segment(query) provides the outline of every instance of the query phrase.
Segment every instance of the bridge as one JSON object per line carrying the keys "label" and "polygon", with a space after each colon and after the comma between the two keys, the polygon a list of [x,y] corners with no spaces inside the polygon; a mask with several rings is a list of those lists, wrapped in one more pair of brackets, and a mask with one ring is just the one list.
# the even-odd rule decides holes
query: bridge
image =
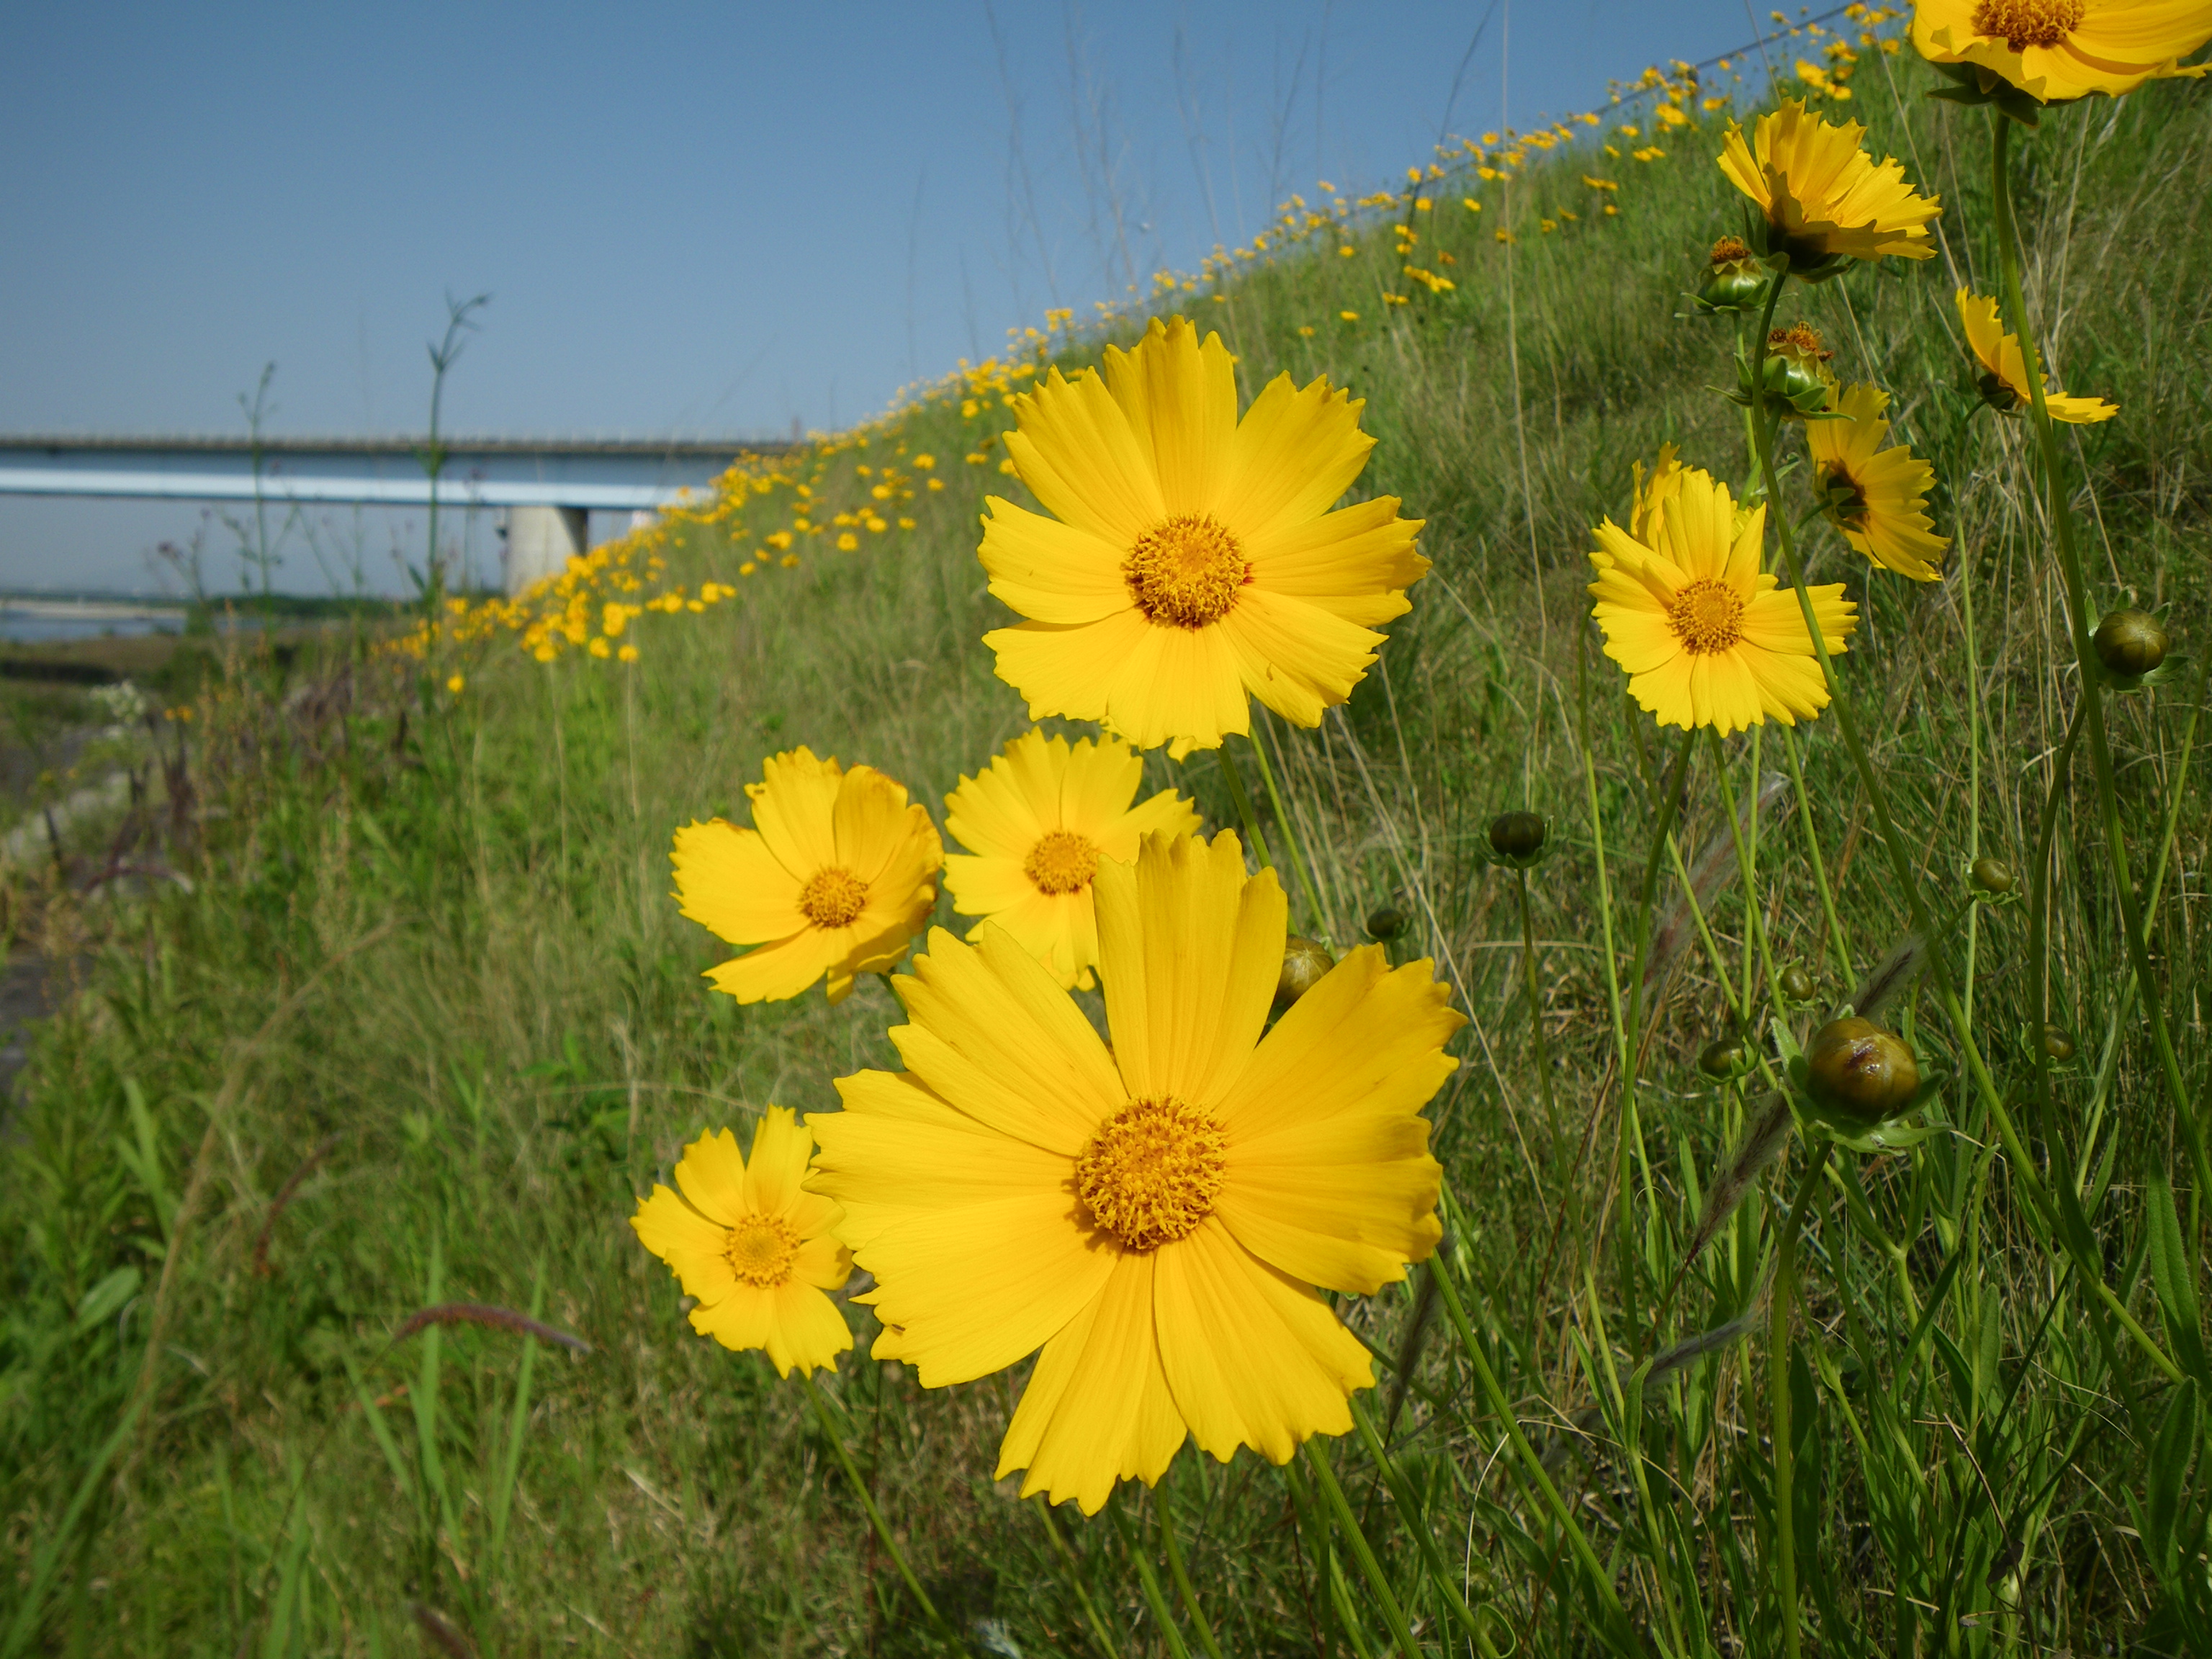
{"label": "bridge", "polygon": [[740,455],[782,453],[788,443],[736,439],[536,439],[461,437],[445,439],[446,463],[434,485],[420,462],[424,440],[407,437],[131,436],[0,434],[0,495],[265,503],[281,507],[326,504],[428,508],[434,495],[441,510],[495,509],[501,516],[505,586],[513,593],[558,570],[587,546],[587,514],[592,511],[657,513],[687,492],[702,492]]}

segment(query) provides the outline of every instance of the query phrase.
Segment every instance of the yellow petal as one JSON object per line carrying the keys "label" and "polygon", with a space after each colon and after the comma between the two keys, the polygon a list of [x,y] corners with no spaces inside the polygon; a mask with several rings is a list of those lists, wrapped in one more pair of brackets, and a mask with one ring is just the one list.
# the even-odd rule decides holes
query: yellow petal
{"label": "yellow petal", "polygon": [[1033,514],[996,497],[989,497],[979,556],[990,579],[990,592],[1024,617],[1061,625],[1093,622],[1133,607],[1131,592],[1122,568],[1131,547],[1108,542],[1094,531]]}
{"label": "yellow petal", "polygon": [[788,1000],[811,987],[844,953],[840,934],[808,927],[790,938],[762,945],[740,957],[708,969],[703,975],[718,989],[743,1003]]}
{"label": "yellow petal", "polygon": [[1103,353],[1105,385],[1127,417],[1130,430],[1157,478],[1163,516],[1215,511],[1237,432],[1237,392],[1233,362],[1218,333],[1208,335],[1201,346],[1193,325],[1181,318],[1151,320],[1145,340],[1132,352],[1109,345]]}
{"label": "yellow petal", "polygon": [[1232,463],[1215,512],[1249,550],[1273,534],[1316,520],[1341,495],[1363,470],[1376,440],[1358,430],[1364,404],[1319,378],[1299,390],[1285,373],[1264,387],[1236,429]]}
{"label": "yellow petal", "polygon": [[747,945],[789,937],[807,925],[797,904],[804,877],[793,874],[773,856],[761,835],[716,819],[708,823],[694,823],[676,831],[672,858],[681,915],[702,924],[727,943]]}
{"label": "yellow petal", "polygon": [[752,804],[754,823],[776,860],[802,882],[817,871],[836,864],[837,856],[831,822],[842,771],[835,759],[818,760],[803,746],[770,757],[763,763],[763,782],[745,786]]}
{"label": "yellow petal", "polygon": [[727,1228],[754,1211],[746,1196],[745,1166],[733,1133],[726,1128],[704,1133],[684,1149],[674,1169],[676,1182],[688,1200],[704,1216]]}
{"label": "yellow petal", "polygon": [[767,1217],[782,1218],[799,1198],[812,1149],[812,1138],[791,1109],[771,1105],[767,1107],[756,1126],[749,1155],[741,1169],[744,1205],[749,1212]]}
{"label": "yellow petal", "polygon": [[1352,1427],[1346,1400],[1352,1390],[1374,1386],[1369,1355],[1316,1292],[1250,1255],[1218,1220],[1210,1219],[1186,1237],[1156,1251],[1155,1317],[1162,1365],[1176,1406],[1202,1449],[1224,1462],[1240,1445],[1249,1445],[1277,1464],[1286,1462],[1300,1443],[1314,1433],[1344,1434]]}
{"label": "yellow petal", "polygon": [[763,1346],[781,1376],[787,1376],[794,1368],[807,1374],[817,1369],[835,1370],[837,1355],[853,1347],[851,1331],[836,1304],[820,1289],[802,1282],[790,1282],[763,1294],[768,1306],[769,1316]]}
{"label": "yellow petal", "polygon": [[1244,689],[1293,723],[1310,727],[1318,725],[1324,709],[1346,702],[1384,637],[1304,601],[1255,587],[1247,588],[1237,606],[1217,625],[1234,649]]}
{"label": "yellow petal", "polygon": [[1156,1484],[1188,1432],[1175,1406],[1161,1365],[1153,1310],[1154,1255],[1130,1255],[1119,1257],[1111,1277],[1062,1331],[1045,1346],[1005,1436],[994,1479],[1026,1468],[1022,1496],[1043,1492],[1053,1504],[1073,1498],[1088,1515],[1102,1509],[1117,1480],[1133,1478]]}
{"label": "yellow petal", "polygon": [[1103,864],[1094,881],[1109,1020],[1121,1079],[1130,1098],[1172,1097],[1209,1109],[1248,1061],[1263,1025],[1280,971],[1286,929],[1285,897],[1272,870],[1246,880],[1242,845],[1234,833],[1224,830],[1209,844],[1193,837],[1153,837],[1146,842],[1135,865]]}
{"label": "yellow petal", "polygon": [[896,986],[912,1020],[890,1033],[909,1068],[952,1105],[999,1132],[1071,1158],[1082,1148],[1100,1121],[1125,1103],[1119,1079],[1096,1030],[1041,963],[1002,929],[986,924],[975,945],[964,945],[942,928],[931,931],[928,951]]}
{"label": "yellow petal", "polygon": [[666,1186],[656,1184],[652,1194],[641,1201],[630,1223],[644,1247],[667,1264],[687,1293],[703,1301],[721,1299],[737,1282],[726,1255],[727,1229],[701,1216]]}

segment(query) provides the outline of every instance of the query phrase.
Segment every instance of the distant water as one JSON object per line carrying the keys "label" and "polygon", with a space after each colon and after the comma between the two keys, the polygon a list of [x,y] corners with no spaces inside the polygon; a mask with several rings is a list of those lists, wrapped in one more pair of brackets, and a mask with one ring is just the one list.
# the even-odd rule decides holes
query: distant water
{"label": "distant water", "polygon": [[139,636],[155,633],[180,634],[185,621],[182,612],[148,615],[58,617],[0,608],[0,641],[16,644],[80,641],[106,636]]}

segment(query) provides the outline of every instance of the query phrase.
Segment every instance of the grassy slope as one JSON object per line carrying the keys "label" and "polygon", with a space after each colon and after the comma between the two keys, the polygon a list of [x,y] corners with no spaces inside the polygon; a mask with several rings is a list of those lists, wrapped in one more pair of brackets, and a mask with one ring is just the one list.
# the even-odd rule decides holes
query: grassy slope
{"label": "grassy slope", "polygon": [[[817,1000],[741,1011],[702,988],[717,955],[666,897],[670,830],[693,816],[738,811],[763,754],[802,742],[901,777],[933,805],[1024,726],[979,637],[1002,611],[973,559],[980,483],[1013,490],[957,461],[1002,412],[934,402],[872,440],[942,458],[911,533],[857,555],[812,551],[706,613],[634,623],[634,668],[570,653],[549,667],[501,645],[450,714],[401,723],[406,678],[374,663],[281,703],[252,661],[240,663],[195,753],[201,820],[167,854],[194,877],[132,903],[51,894],[41,941],[82,974],[42,1048],[1,1176],[0,1443],[7,1553],[18,1583],[56,1541],[44,1638],[57,1651],[405,1650],[410,1599],[441,1607],[490,1651],[919,1652],[802,1401],[751,1359],[732,1359],[683,1326],[675,1287],[624,1224],[634,1196],[701,1125],[834,1105],[831,1076],[890,1060],[894,1002],[879,982],[827,1010]],[[1399,494],[1438,567],[1340,725],[1284,752],[1340,942],[1370,905],[1419,889],[1476,1018],[1437,1144],[1467,1217],[1460,1260],[1498,1332],[1522,1413],[1603,1536],[1638,1556],[1624,1467],[1605,1447],[1604,1392],[1582,1342],[1626,1349],[1649,1306],[1623,1305],[1609,1244],[1552,1259],[1556,1216],[1625,1218],[1656,1264],[1734,1109],[1694,1085],[1686,1057],[1724,1020],[1711,965],[1692,951],[1667,1004],[1644,1127],[1652,1200],[1614,1191],[1592,831],[1571,732],[1586,672],[1599,804],[1615,893],[1633,886],[1648,829],[1649,721],[1625,713],[1610,664],[1577,654],[1588,527],[1621,513],[1631,461],[1676,441],[1692,462],[1740,477],[1746,465],[1736,412],[1705,389],[1728,374],[1726,331],[1672,316],[1706,243],[1737,222],[1711,137],[1675,135],[1665,161],[1625,168],[1619,218],[1598,222],[1571,157],[1533,167],[1510,257],[1522,395],[1517,429],[1496,190],[1413,222],[1457,258],[1450,294],[1385,307],[1403,284],[1385,227],[1179,297],[1231,339],[1249,392],[1279,371],[1350,384],[1381,442],[1361,489]],[[2156,1595],[2116,1495],[2146,1474],[2108,1376],[1968,1146],[1869,1174],[1881,1217],[1922,1229],[1907,1264],[1883,1262],[1837,1212],[1820,1219],[1813,1311],[1821,1358],[1856,1364],[1826,1276],[1839,1271],[1878,1323],[1900,1275],[1925,1289],[1947,1251],[1970,1250],[1941,1341],[1879,1387],[1899,1402],[1899,1442],[1862,1459],[1833,1406],[1809,1445],[1820,1493],[1810,1598],[1838,1650],[1891,1649],[1912,1598],[1959,1615],[1986,1611],[1988,1565],[2054,1478],[2021,1594],[2045,1645],[2139,1640]],[[1910,833],[1946,882],[1977,806],[1984,844],[2021,857],[2069,689],[2017,434],[1973,413],[1943,266],[1881,267],[1818,290],[1806,312],[1936,463],[1965,578],[1936,592],[1869,582],[1832,541],[1820,574],[1847,580],[1867,609],[1848,666]],[[2184,621],[2203,596],[2211,250],[2193,182],[2212,151],[2212,98],[2156,88],[2056,119],[2027,148],[2038,289],[2069,386],[2115,397],[2125,416],[2083,436],[2111,584],[2176,602]],[[844,1394],[878,1491],[937,1594],[967,1617],[1002,1620],[1024,1652],[1081,1650],[1071,1600],[1035,1518],[988,1480],[1012,1388],[1006,1378],[925,1395],[895,1370],[848,1363]],[[1304,1568],[1279,1481],[1249,1456],[1173,1478],[1208,1603],[1237,1652],[1310,1651],[1330,1620]],[[1761,1649],[1759,1467],[1740,1449],[1765,1376],[1748,1350],[1694,1372],[1663,1455],[1711,1524],[1681,1547],[1722,1631]],[[1576,1650],[1559,1595],[1510,1553],[1510,1494],[1486,1480],[1492,1437],[1465,1410],[1416,1407],[1418,1467],[1455,1534],[1470,1523],[1479,1575],[1544,1651]],[[1519,1004],[1512,890],[1474,855],[1489,814],[1526,799],[1553,815],[1567,849],[1534,884],[1563,1129],[1549,1139]],[[1911,133],[1870,69],[1853,111],[1944,194],[1949,258],[1991,287],[1980,120],[1915,102]],[[385,1335],[441,1296],[529,1307],[598,1345],[587,1359],[540,1352],[514,1512],[502,1557],[488,1545],[520,1345],[507,1333],[464,1328],[387,1353]],[[1819,818],[1861,963],[1898,927],[1876,873],[1863,802],[1823,720],[1807,746]],[[2094,1054],[2118,987],[2102,969],[2112,946],[2098,858],[2062,832],[2061,994]],[[2120,1194],[2106,1218],[2122,1259],[2140,1238],[2128,1193],[2171,1149],[2131,1040],[2119,1042]],[[1097,1588],[1138,1651],[1157,1650],[1135,1579],[1104,1525],[1078,1526]],[[2018,1024],[2023,928],[2004,920],[1980,933],[1983,1030]],[[1769,925],[1779,951],[1822,956],[1808,866],[1777,854]],[[2163,801],[2175,699],[2120,721],[2139,805]],[[1972,586],[1991,727],[1969,793],[1961,600]],[[154,1414],[126,1437],[65,1535],[56,1523],[144,1376]],[[677,579],[735,580],[729,544],[702,531],[670,556]],[[2002,1525],[1943,1418],[1982,1437]],[[1721,823],[1709,775],[1692,787],[1685,848]],[[2071,1157],[2092,1090],[2073,1079],[2053,1149]],[[1227,809],[1208,761],[1157,779]],[[327,1134],[338,1138],[273,1222],[270,1197]],[[2197,956],[2193,917],[2171,908],[2161,948]],[[1990,1392],[2039,1341],[2018,1407]],[[2077,1423],[2094,1423],[2076,1472],[2052,1455]],[[1737,908],[1717,916],[1731,974],[1741,966]],[[2179,867],[2200,855],[2203,817],[2192,795]],[[1465,1385],[1433,1348],[1428,1379],[1445,1399]],[[1686,1328],[1747,1287],[1722,1275]],[[1532,210],[1576,206],[1585,216],[1541,234]],[[444,1521],[417,1435],[428,1435],[451,1507]],[[1386,1341],[1400,1307],[1355,1316]],[[1568,1178],[1595,1111],[1597,1156]],[[826,475],[858,501],[848,451]]]}

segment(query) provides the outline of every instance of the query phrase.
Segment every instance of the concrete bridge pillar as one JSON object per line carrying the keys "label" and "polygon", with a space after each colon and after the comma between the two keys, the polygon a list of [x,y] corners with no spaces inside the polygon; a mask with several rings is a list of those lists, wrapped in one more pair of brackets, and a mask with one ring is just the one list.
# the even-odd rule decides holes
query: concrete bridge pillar
{"label": "concrete bridge pillar", "polygon": [[585,509],[558,507],[517,506],[507,510],[503,559],[506,592],[513,597],[548,576],[558,575],[569,558],[584,554],[588,544],[588,514]]}

